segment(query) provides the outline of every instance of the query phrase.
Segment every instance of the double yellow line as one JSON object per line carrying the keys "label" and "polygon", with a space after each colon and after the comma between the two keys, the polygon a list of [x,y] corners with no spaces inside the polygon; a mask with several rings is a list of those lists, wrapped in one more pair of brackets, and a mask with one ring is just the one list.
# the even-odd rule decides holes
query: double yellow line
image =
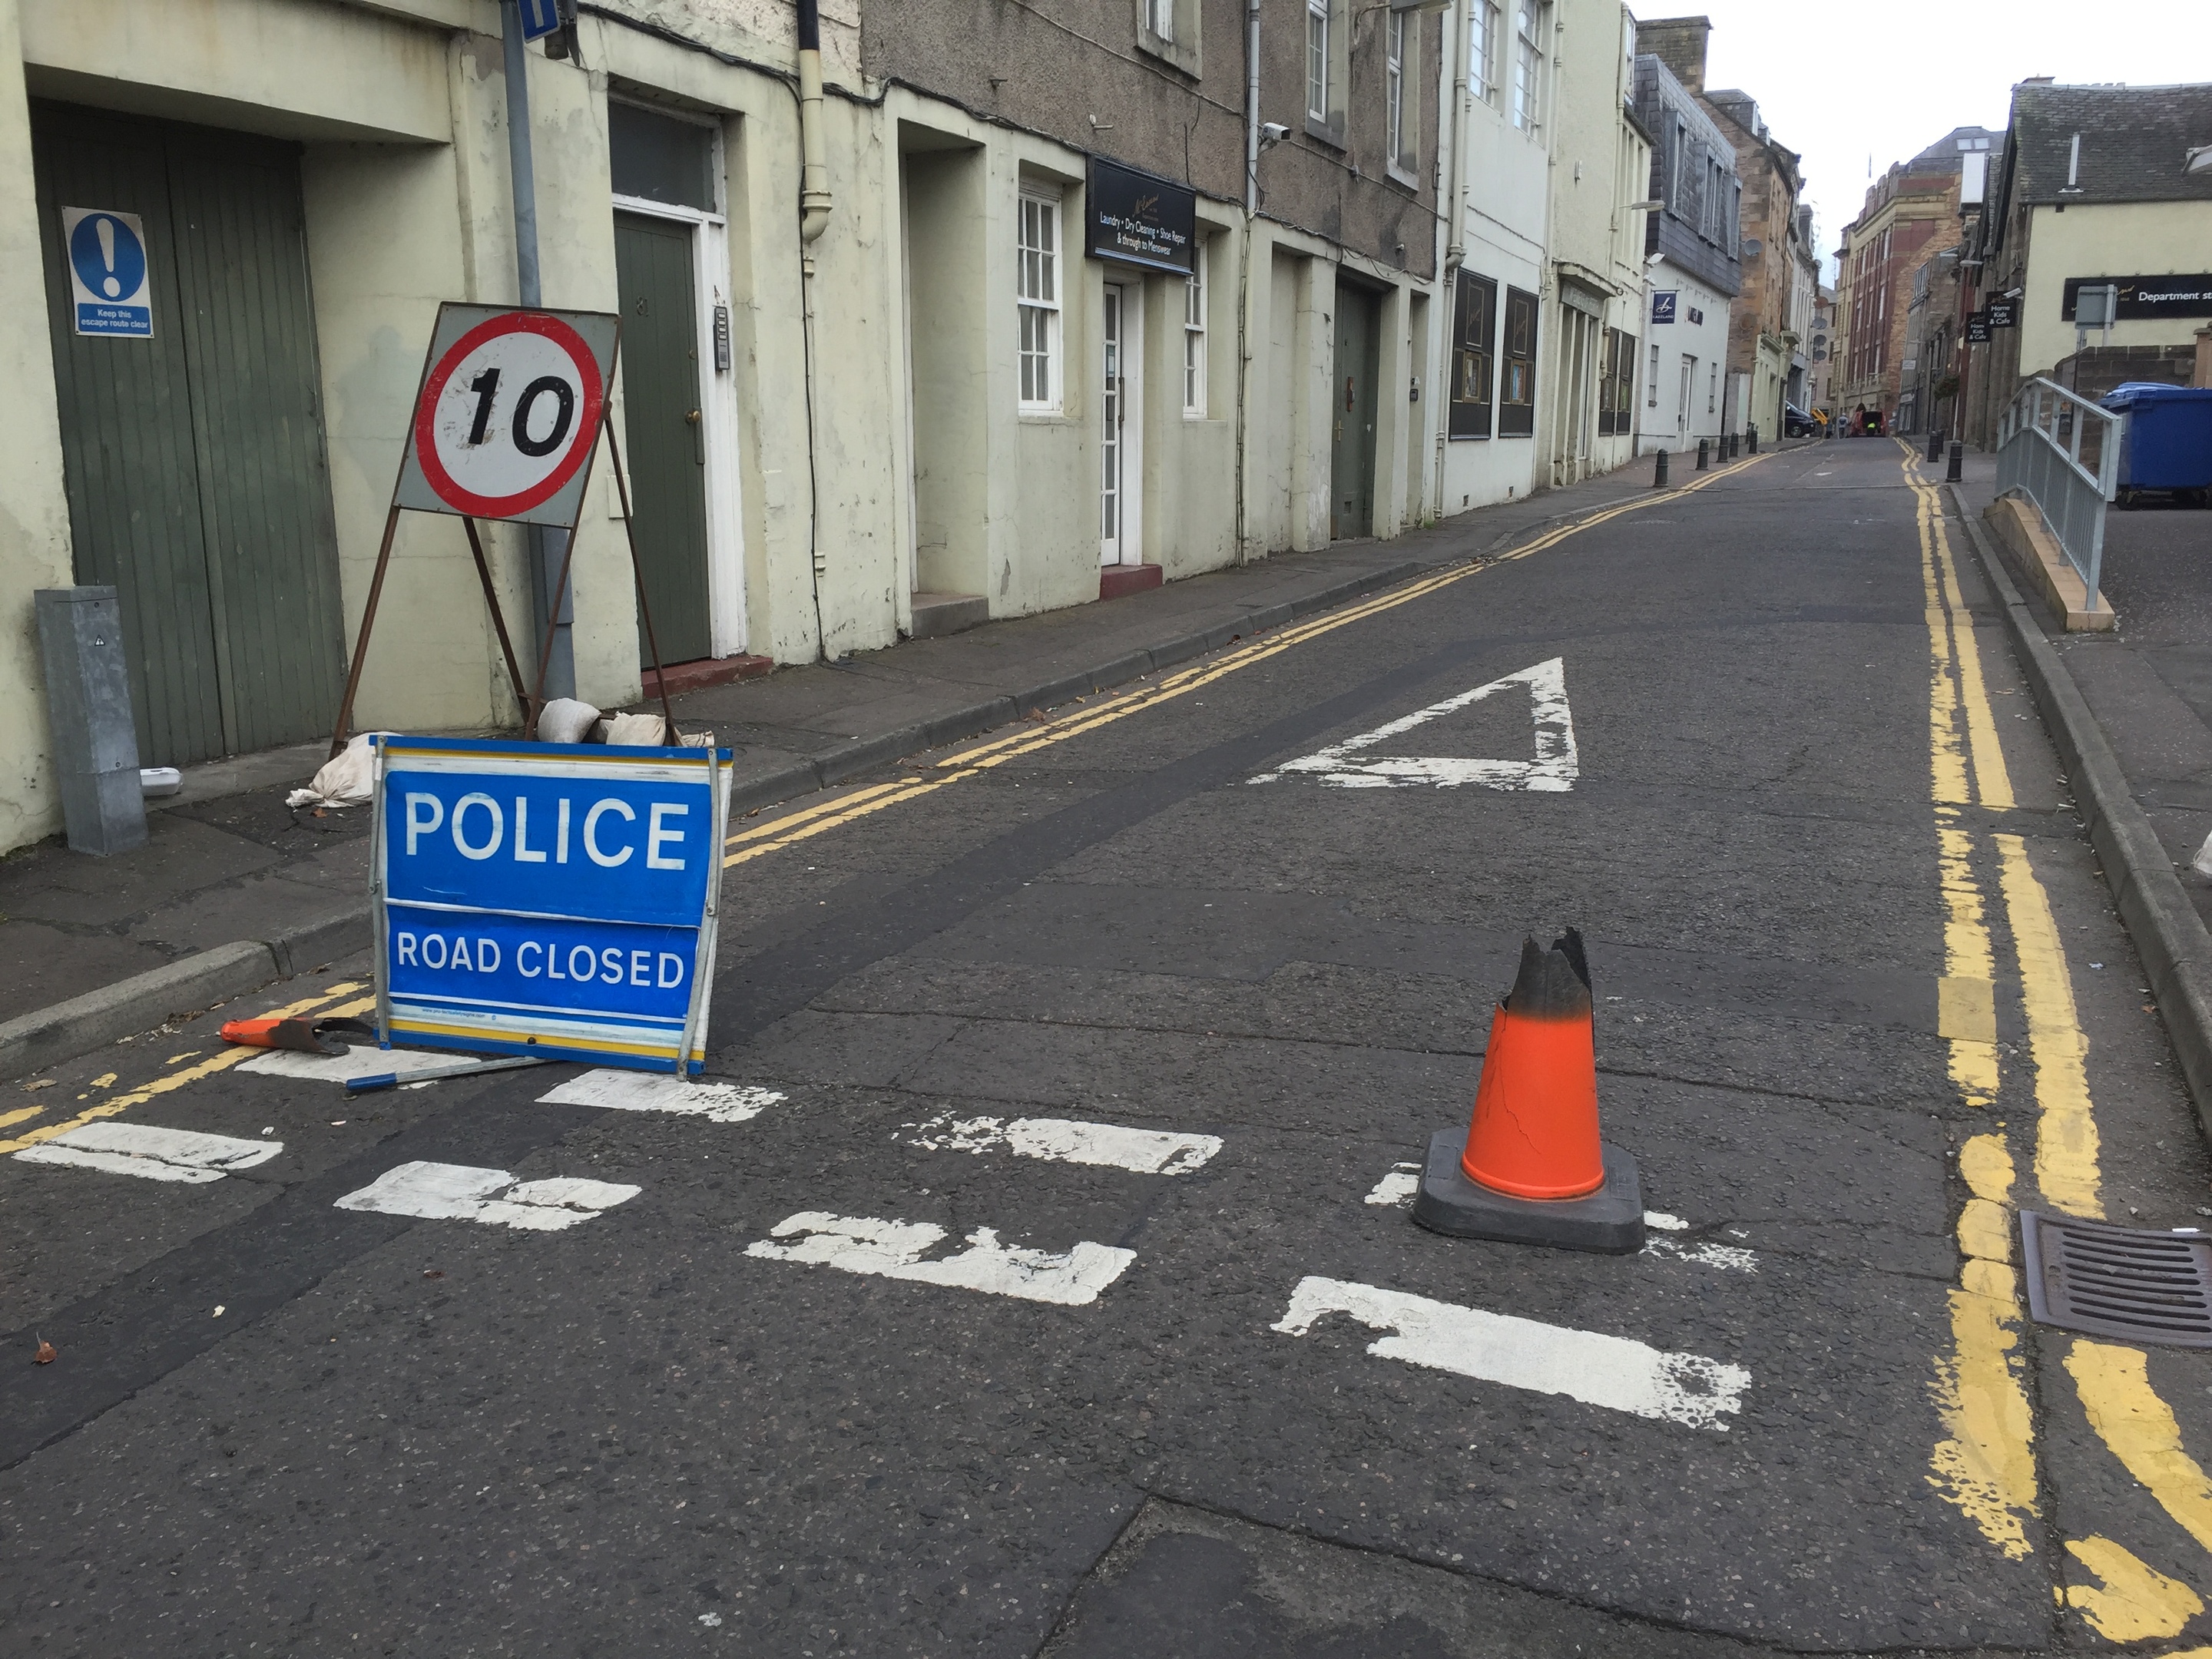
{"label": "double yellow line", "polygon": [[[1995,1026],[1995,952],[1981,866],[1991,863],[2016,965],[2036,1103],[2033,1157],[2035,1183],[2047,1206],[2072,1215],[2101,1218],[2100,1141],[2087,1075],[2087,1039],[2079,1023],[2066,957],[2047,894],[2020,834],[1990,833],[1984,848],[1961,821],[1962,807],[2008,810],[2016,805],[1938,495],[1908,450],[1904,477],[1916,501],[1930,658],[1930,774],[1946,920],[1946,970],[1938,1016],[1954,1085],[1969,1107],[1993,1109],[2002,1084]],[[1948,1434],[1931,1455],[1930,1483],[2006,1555],[2022,1559],[2033,1553],[2025,1523],[2039,1513],[2039,1478],[2021,1343],[2020,1285],[2013,1257],[2014,1160],[2002,1121],[1961,1146],[1960,1170],[1969,1192],[1956,1227],[1964,1262],[1959,1286],[1949,1292],[1953,1349],[1938,1359],[1935,1393]],[[2076,1338],[2064,1363],[2088,1419],[2111,1451],[2200,1547],[2212,1551],[2212,1482],[2184,1449],[2173,1413],[2150,1386],[2142,1351]],[[2188,1584],[2156,1571],[2110,1538],[2066,1539],[2063,1547],[2096,1581],[2064,1585],[2060,1598],[2108,1640],[2136,1641],[2175,1637],[2205,1604]],[[2169,1659],[2212,1659],[2210,1649]]]}
{"label": "double yellow line", "polygon": [[1639,496],[1559,525],[1495,558],[1462,565],[1420,579],[1320,617],[1278,629],[1216,658],[1036,729],[1023,730],[975,745],[934,764],[934,775],[910,776],[860,789],[730,836],[726,842],[725,868],[751,861],[895,805],[898,805],[1167,702],[1340,629],[1417,601],[1503,562],[1531,557],[1583,532],[1653,504],[1703,489],[1765,458],[1752,456],[1680,488]]}

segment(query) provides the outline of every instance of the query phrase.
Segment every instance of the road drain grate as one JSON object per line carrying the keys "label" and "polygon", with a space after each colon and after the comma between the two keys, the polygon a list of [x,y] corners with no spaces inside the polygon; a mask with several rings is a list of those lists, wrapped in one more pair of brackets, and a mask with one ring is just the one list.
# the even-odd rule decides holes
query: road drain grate
{"label": "road drain grate", "polygon": [[2024,1262],[2031,1315],[2039,1323],[2138,1342],[2193,1348],[2212,1347],[2212,1238],[2194,1229],[2155,1232],[2022,1210],[2021,1216]]}

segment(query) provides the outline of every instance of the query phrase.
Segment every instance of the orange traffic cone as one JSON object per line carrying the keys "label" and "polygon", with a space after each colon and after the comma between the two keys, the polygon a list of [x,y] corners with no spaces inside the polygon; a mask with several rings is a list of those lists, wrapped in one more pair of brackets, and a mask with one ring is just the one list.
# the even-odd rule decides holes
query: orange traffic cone
{"label": "orange traffic cone", "polygon": [[329,1040],[329,1034],[341,1031],[374,1041],[374,1029],[361,1020],[336,1017],[312,1022],[300,1018],[269,1018],[229,1021],[219,1029],[222,1041],[242,1046],[287,1049],[337,1058],[348,1052],[346,1046]]}
{"label": "orange traffic cone", "polygon": [[1469,1131],[1440,1130],[1433,1138],[1413,1216],[1425,1226],[1444,1233],[1618,1253],[1641,1249],[1644,1234],[1639,1185],[1632,1158],[1599,1139],[1590,977],[1581,938],[1571,927],[1547,951],[1527,938],[1515,986],[1495,1009]]}

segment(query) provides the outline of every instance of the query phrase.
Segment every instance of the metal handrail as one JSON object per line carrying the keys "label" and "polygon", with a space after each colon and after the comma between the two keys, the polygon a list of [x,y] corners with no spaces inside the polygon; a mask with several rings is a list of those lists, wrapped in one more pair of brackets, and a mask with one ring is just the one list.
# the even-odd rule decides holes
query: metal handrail
{"label": "metal handrail", "polygon": [[[2106,505],[2115,498],[2125,418],[2039,375],[2027,381],[2014,395],[1999,423],[1997,487],[2000,496],[2016,490],[2033,502],[2085,585],[2087,611],[2097,610]],[[2088,461],[2084,459],[2085,439],[2092,452]]]}

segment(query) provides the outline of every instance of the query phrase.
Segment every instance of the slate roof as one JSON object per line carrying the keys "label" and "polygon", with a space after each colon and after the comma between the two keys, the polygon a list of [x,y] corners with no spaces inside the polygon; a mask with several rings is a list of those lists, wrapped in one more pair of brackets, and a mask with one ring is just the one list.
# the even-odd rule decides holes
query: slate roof
{"label": "slate roof", "polygon": [[[2192,147],[2212,144],[2212,83],[2154,87],[2029,84],[2015,86],[2010,122],[2008,193],[2012,203],[2142,202],[2212,199],[2212,173],[2184,175],[2184,154]],[[2077,191],[2066,191],[2071,139],[2077,131],[2082,136]]]}

